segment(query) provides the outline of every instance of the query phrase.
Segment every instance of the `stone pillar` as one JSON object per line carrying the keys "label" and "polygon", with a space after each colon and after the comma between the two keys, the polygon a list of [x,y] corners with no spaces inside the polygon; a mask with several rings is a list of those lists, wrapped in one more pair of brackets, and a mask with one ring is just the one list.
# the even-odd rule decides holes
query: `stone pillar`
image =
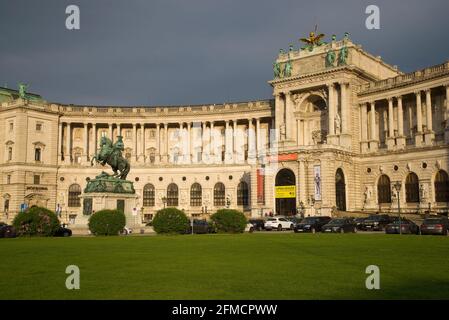
{"label": "stone pillar", "polygon": [[168,123],[164,123],[164,135],[165,139],[164,154],[164,162],[167,163],[169,162],[169,158],[168,151],[169,146],[168,129]]}
{"label": "stone pillar", "polygon": [[305,207],[307,204],[307,198],[305,186],[306,186],[306,178],[305,161],[304,159],[300,159],[298,160],[299,164],[299,202],[302,202],[304,205]]}
{"label": "stone pillar", "polygon": [[388,105],[388,129],[387,148],[390,150],[394,149],[395,144],[394,131],[394,125],[393,106],[393,97],[389,97],[388,99],[387,97]]}
{"label": "stone pillar", "polygon": [[361,152],[363,153],[367,152],[369,147],[368,136],[368,126],[367,107],[367,103],[363,103],[360,108],[361,116],[360,114],[361,123],[360,127],[361,131]]}
{"label": "stone pillar", "polygon": [[337,144],[337,137],[335,134],[335,115],[336,111],[335,98],[335,87],[334,83],[328,84],[328,134],[327,143],[333,145]]}
{"label": "stone pillar", "polygon": [[214,135],[214,121],[210,121],[210,125],[209,140],[209,156],[211,164],[216,162],[216,158],[215,155],[216,149]]}
{"label": "stone pillar", "polygon": [[58,129],[58,151],[57,156],[58,154],[58,160],[62,162],[63,158],[62,146],[63,136],[63,126],[62,122],[59,122]]}
{"label": "stone pillar", "polygon": [[417,127],[417,131],[415,134],[415,145],[417,146],[421,146],[423,142],[423,137],[422,118],[422,114],[421,95],[421,91],[417,91],[416,93],[415,91],[416,99],[416,107]]}
{"label": "stone pillar", "polygon": [[132,159],[133,161],[137,161],[138,154],[137,151],[137,125],[134,123],[132,124],[133,128],[133,146]]}
{"label": "stone pillar", "polygon": [[284,124],[284,114],[283,110],[284,106],[283,105],[283,101],[281,96],[278,92],[275,95],[275,120],[276,138],[277,142],[283,140],[283,136],[282,138],[280,131],[281,131],[281,126],[285,125]]}
{"label": "stone pillar", "polygon": [[117,124],[117,136],[121,136],[121,124]]}
{"label": "stone pillar", "polygon": [[233,147],[232,158],[234,163],[238,162],[237,161],[237,136],[238,138],[237,131],[238,129],[237,124],[237,120],[233,120],[233,138],[232,136],[233,143]]}
{"label": "stone pillar", "polygon": [[155,161],[156,163],[160,163],[161,154],[160,149],[161,151],[160,134],[160,123],[157,123],[156,126],[156,148]]}
{"label": "stone pillar", "polygon": [[432,115],[431,93],[431,89],[428,89],[424,92],[426,92],[426,117],[427,129],[424,137],[426,146],[427,145],[432,145],[435,138],[435,134],[433,130]]}
{"label": "stone pillar", "polygon": [[66,127],[66,148],[65,161],[68,165],[69,163],[70,165],[72,156],[71,151],[71,123],[69,122],[67,122]]}
{"label": "stone pillar", "polygon": [[205,142],[207,139],[206,134],[207,122],[202,122],[201,125],[201,153],[202,151],[201,159],[201,163],[209,163],[208,160],[209,162],[207,151],[205,147]]}
{"label": "stone pillar", "polygon": [[449,84],[446,84],[445,89],[446,87],[446,105],[444,115],[445,113],[445,118],[444,116],[445,122],[445,143],[449,144]]}
{"label": "stone pillar", "polygon": [[93,138],[93,147],[91,151],[92,156],[96,154],[97,152],[97,143],[98,139],[97,134],[97,130],[96,123],[94,123],[92,124]]}
{"label": "stone pillar", "polygon": [[348,83],[342,82],[344,83],[340,83],[341,95],[341,133],[346,134],[350,132],[349,128],[350,122],[350,118],[348,102],[347,95],[347,89]]}
{"label": "stone pillar", "polygon": [[192,158],[191,137],[191,121],[187,122],[187,144],[186,161],[187,163],[191,163]]}
{"label": "stone pillar", "polygon": [[248,160],[251,160],[248,162],[254,163],[255,155],[255,148],[254,141],[255,135],[253,123],[253,119],[251,118],[249,119],[248,120],[248,138],[247,136],[248,142]]}
{"label": "stone pillar", "polygon": [[141,126],[141,144],[140,161],[141,163],[145,163],[145,124],[143,123],[139,126]]}
{"label": "stone pillar", "polygon": [[82,162],[86,162],[88,161],[89,153],[88,135],[88,123],[84,123],[84,130],[83,137],[84,153],[82,157]]}
{"label": "stone pillar", "polygon": [[231,159],[231,158],[232,150],[231,152],[232,146],[232,135],[230,129],[230,120],[225,120],[225,135],[224,139],[225,143],[225,163],[229,163]]}
{"label": "stone pillar", "polygon": [[370,109],[371,129],[371,134],[369,143],[370,145],[370,152],[374,152],[378,150],[379,142],[376,131],[376,122],[375,105],[375,101],[371,101],[370,104],[371,109]]}
{"label": "stone pillar", "polygon": [[109,137],[112,142],[113,140],[113,129],[112,124],[109,124]]}
{"label": "stone pillar", "polygon": [[303,136],[304,146],[308,146],[309,145],[309,141],[310,133],[308,127],[308,120],[305,119],[303,122],[303,130],[304,134]]}
{"label": "stone pillar", "polygon": [[297,132],[296,136],[297,144],[295,145],[299,146],[301,145],[300,141],[301,137],[301,121],[302,120],[298,119],[296,121],[296,134]]}
{"label": "stone pillar", "polygon": [[403,126],[403,113],[402,96],[398,96],[397,99],[397,114],[398,120],[397,118],[398,132],[398,136],[396,140],[397,148],[400,149],[404,149],[406,145]]}
{"label": "stone pillar", "polygon": [[292,95],[289,91],[285,93],[285,114],[284,119],[285,117],[286,135],[286,140],[290,140],[289,141],[293,140],[293,125],[292,127],[293,121],[293,108]]}
{"label": "stone pillar", "polygon": [[260,157],[261,153],[261,144],[260,127],[260,118],[257,118],[256,121],[256,157]]}

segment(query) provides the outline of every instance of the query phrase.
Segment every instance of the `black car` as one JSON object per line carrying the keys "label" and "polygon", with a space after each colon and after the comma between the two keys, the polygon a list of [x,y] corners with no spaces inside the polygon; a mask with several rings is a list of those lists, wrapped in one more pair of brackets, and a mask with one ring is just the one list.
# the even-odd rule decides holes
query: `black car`
{"label": "black car", "polygon": [[355,217],[353,221],[355,225],[358,230],[362,230],[363,229],[363,225],[367,218],[368,217],[357,217],[356,219]]}
{"label": "black car", "polygon": [[203,234],[212,233],[215,231],[214,230],[211,224],[206,221],[207,220],[194,219],[186,232],[186,233]]}
{"label": "black car", "polygon": [[421,229],[421,234],[424,235],[434,235],[432,234],[441,235],[448,235],[449,223],[449,221],[447,217],[434,217],[430,218],[426,218],[423,222],[420,229]]}
{"label": "black car", "polygon": [[72,231],[64,226],[60,226],[54,233],[53,236],[58,237],[68,237],[72,236]]}
{"label": "black car", "polygon": [[385,227],[385,233],[388,234],[419,234],[420,230],[418,225],[417,225],[412,221],[407,219],[401,218],[403,219],[398,219],[393,222],[389,224]]}
{"label": "black car", "polygon": [[14,227],[6,224],[4,223],[0,223],[0,238],[14,238],[18,235],[16,235],[16,231]]}
{"label": "black car", "polygon": [[324,225],[321,229],[323,233],[338,233],[357,232],[357,230],[355,224],[354,224],[352,219],[346,218],[334,218],[328,223]]}
{"label": "black car", "polygon": [[372,231],[384,231],[386,226],[394,221],[394,219],[388,215],[384,214],[380,215],[376,214],[374,215],[370,215],[361,225],[360,223],[360,228],[361,230]]}
{"label": "black car", "polygon": [[264,230],[264,226],[265,220],[261,219],[249,219],[249,221],[248,222],[252,224],[254,226],[254,230],[256,231],[260,231]]}
{"label": "black car", "polygon": [[330,222],[331,218],[327,216],[322,216],[324,217],[308,217],[304,218],[301,222],[295,225],[294,232],[296,233],[305,232],[309,232],[313,233],[321,231],[322,226]]}

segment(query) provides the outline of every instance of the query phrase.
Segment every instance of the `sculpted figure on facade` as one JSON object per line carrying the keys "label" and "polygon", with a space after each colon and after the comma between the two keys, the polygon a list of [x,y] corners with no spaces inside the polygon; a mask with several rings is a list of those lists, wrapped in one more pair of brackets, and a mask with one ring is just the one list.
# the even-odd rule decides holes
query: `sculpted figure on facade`
{"label": "sculpted figure on facade", "polygon": [[341,124],[341,119],[338,112],[337,112],[335,116],[335,126],[336,134],[340,134]]}
{"label": "sculpted figure on facade", "polygon": [[325,66],[328,67],[333,67],[335,62],[336,56],[335,51],[331,49],[329,49],[326,56]]}

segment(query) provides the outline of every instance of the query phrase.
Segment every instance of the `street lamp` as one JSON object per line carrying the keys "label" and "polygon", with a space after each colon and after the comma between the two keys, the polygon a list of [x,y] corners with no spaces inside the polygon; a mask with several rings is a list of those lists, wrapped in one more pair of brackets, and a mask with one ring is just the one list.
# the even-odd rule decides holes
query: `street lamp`
{"label": "street lamp", "polygon": [[161,199],[163,203],[164,207],[164,209],[165,209],[167,201],[167,199],[164,195],[164,197],[161,198],[163,199]]}
{"label": "street lamp", "polygon": [[395,188],[397,193],[398,208],[399,226],[399,231],[401,235],[402,233],[402,227],[400,211],[400,198],[401,182],[399,181],[397,181],[394,185]]}

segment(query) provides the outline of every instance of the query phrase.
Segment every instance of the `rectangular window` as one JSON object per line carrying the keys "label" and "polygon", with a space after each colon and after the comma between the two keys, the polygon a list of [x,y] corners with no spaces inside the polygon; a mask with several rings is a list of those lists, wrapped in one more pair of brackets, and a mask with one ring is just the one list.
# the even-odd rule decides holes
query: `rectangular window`
{"label": "rectangular window", "polygon": [[34,175],[34,184],[38,184],[36,185],[40,184],[40,175]]}
{"label": "rectangular window", "polygon": [[13,131],[14,127],[14,123],[12,122],[10,122],[9,125],[9,131]]}
{"label": "rectangular window", "polygon": [[40,132],[41,130],[42,132],[42,123],[36,123],[36,131]]}
{"label": "rectangular window", "polygon": [[35,161],[39,161],[40,163],[41,159],[41,150],[40,148],[36,148],[35,151]]}
{"label": "rectangular window", "polygon": [[7,182],[5,183],[10,184],[11,182],[11,175],[7,175]]}

